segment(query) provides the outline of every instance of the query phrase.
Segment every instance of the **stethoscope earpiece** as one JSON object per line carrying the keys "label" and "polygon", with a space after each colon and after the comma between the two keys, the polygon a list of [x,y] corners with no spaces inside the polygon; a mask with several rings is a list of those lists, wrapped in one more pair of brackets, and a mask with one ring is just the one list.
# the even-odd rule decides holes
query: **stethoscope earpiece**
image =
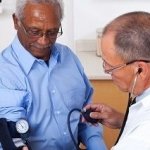
{"label": "stethoscope earpiece", "polygon": [[142,68],[138,68],[138,73],[139,75],[142,71]]}

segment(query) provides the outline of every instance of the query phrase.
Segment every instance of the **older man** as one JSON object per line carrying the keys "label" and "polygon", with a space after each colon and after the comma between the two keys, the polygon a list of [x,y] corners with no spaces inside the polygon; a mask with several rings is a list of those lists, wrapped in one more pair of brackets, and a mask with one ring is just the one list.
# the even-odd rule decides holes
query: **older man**
{"label": "older man", "polygon": [[[94,150],[98,149],[105,150],[106,148],[102,136],[102,128],[93,126],[80,122],[80,112],[75,112],[71,115],[70,120],[71,129],[73,137],[71,138],[67,125],[67,117],[70,111],[75,108],[80,110],[83,106],[91,101],[93,90],[84,72],[83,68],[78,59],[68,47],[57,43],[55,43],[57,38],[63,34],[61,23],[63,16],[63,4],[62,0],[19,0],[15,3],[17,5],[15,14],[13,14],[14,26],[17,31],[17,35],[13,41],[2,53],[0,57],[0,118],[6,118],[10,128],[10,121],[16,123],[16,127],[17,131],[23,139],[23,142],[27,131],[29,136],[26,143],[34,150],[73,150],[78,148],[78,142],[83,142],[86,146],[88,150]],[[76,143],[73,142],[73,138]]]}

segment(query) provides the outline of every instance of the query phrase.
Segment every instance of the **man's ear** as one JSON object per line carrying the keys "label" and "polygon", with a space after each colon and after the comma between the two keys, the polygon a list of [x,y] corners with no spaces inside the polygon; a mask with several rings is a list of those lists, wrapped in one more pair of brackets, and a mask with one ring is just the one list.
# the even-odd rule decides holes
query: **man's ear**
{"label": "man's ear", "polygon": [[138,65],[138,73],[143,79],[146,78],[147,74],[149,74],[149,64],[144,62],[139,62]]}
{"label": "man's ear", "polygon": [[140,66],[138,69],[138,74],[140,74],[143,70]]}
{"label": "man's ear", "polygon": [[13,18],[14,26],[15,29],[18,30],[18,23],[19,21],[15,14],[16,13],[13,13],[12,18]]}

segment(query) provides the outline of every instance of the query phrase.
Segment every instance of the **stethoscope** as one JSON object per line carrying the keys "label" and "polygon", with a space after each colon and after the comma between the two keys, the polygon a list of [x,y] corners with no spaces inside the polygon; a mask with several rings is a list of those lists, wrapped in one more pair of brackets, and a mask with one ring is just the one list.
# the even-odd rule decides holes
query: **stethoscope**
{"label": "stethoscope", "polygon": [[115,143],[115,146],[117,144],[123,132],[127,119],[129,111],[129,107],[133,104],[134,104],[136,100],[135,101],[136,96],[134,94],[135,87],[137,82],[137,79],[139,75],[142,71],[142,68],[139,68],[136,74],[131,86],[132,86],[131,91],[129,94],[128,98],[128,102],[127,107],[124,118],[120,132],[117,139]]}
{"label": "stethoscope", "polygon": [[137,79],[139,75],[142,71],[142,68],[138,68],[138,70],[133,81],[132,88],[131,87],[131,92],[129,94],[128,103],[130,103],[130,106],[132,104],[134,99],[135,99],[136,96],[134,95],[134,91],[137,81]]}

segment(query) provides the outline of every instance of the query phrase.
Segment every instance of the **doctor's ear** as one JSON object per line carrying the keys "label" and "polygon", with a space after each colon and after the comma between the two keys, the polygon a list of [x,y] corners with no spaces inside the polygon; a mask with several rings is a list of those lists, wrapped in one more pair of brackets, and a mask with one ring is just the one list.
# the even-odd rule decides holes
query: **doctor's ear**
{"label": "doctor's ear", "polygon": [[148,63],[146,63],[142,61],[141,61],[136,64],[138,64],[135,69],[136,69],[135,72],[135,74],[139,75],[141,79],[144,79],[142,80],[147,79],[147,77],[150,73],[150,71],[149,67],[150,69],[150,64]]}

